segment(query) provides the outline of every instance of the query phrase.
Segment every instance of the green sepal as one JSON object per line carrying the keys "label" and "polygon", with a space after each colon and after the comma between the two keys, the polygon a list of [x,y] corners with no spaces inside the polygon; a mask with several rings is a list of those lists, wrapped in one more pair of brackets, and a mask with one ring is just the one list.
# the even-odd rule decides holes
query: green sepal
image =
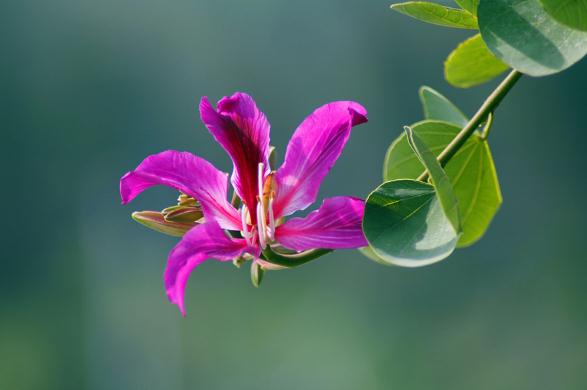
{"label": "green sepal", "polygon": [[278,252],[269,246],[267,246],[262,252],[262,259],[274,265],[290,268],[299,266],[316,259],[331,252],[331,249],[315,249],[297,253],[296,252],[288,253]]}

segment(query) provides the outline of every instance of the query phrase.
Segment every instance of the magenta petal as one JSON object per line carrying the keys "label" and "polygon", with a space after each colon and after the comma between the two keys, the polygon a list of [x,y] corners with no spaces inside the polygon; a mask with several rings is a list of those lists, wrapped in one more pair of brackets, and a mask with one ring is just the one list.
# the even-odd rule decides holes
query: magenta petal
{"label": "magenta petal", "polygon": [[357,103],[349,101],[341,101],[327,104],[317,109],[298,127],[289,143],[283,164],[276,173],[277,189],[277,195],[274,207],[276,217],[286,216],[298,210],[304,209],[315,201],[322,181],[336,161],[340,155],[350,135],[352,127],[367,121],[366,110]]}
{"label": "magenta petal", "polygon": [[364,212],[364,200],[348,197],[334,197],[325,200],[319,209],[302,218],[292,218],[276,229],[276,241],[287,248],[299,251],[317,248],[339,249],[350,248],[358,248],[368,245],[363,233],[361,225]]}
{"label": "magenta petal", "polygon": [[206,97],[202,98],[200,105],[200,112],[201,118],[211,133],[227,152],[231,158],[234,166],[234,170],[231,179],[235,190],[250,210],[256,210],[256,196],[258,192],[258,163],[264,163],[268,173],[269,138],[270,126],[265,116],[257,107],[251,96],[238,92],[230,97],[225,97],[219,101],[217,111],[213,108]]}
{"label": "magenta petal", "polygon": [[195,227],[188,232],[169,254],[167,266],[164,275],[164,282],[168,297],[171,303],[178,305],[181,312],[185,317],[184,294],[185,288],[189,277],[193,269],[208,259],[212,259],[220,261],[229,261],[241,255],[248,248],[244,239],[231,239],[214,220]]}
{"label": "magenta petal", "polygon": [[237,210],[227,201],[227,174],[220,171],[207,161],[188,152],[166,151],[148,157],[134,170],[123,176],[120,182],[120,192],[123,204],[130,202],[139,194],[150,187],[157,185],[169,186],[197,199],[202,205],[204,215],[207,220],[216,220],[224,229],[241,230],[241,220]]}

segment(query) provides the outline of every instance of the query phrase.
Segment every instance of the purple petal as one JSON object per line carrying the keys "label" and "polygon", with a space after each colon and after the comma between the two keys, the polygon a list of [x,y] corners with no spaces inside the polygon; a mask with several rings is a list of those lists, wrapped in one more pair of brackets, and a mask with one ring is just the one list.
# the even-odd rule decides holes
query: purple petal
{"label": "purple petal", "polygon": [[269,138],[270,126],[265,116],[257,107],[251,96],[238,92],[230,97],[225,97],[219,101],[217,111],[213,108],[206,97],[201,98],[200,111],[201,118],[211,133],[227,152],[232,160],[234,168],[231,180],[235,190],[250,210],[256,210],[256,204],[258,168],[259,162],[264,164],[268,173]]}
{"label": "purple petal", "polygon": [[362,247],[368,245],[363,233],[361,225],[364,212],[364,200],[348,197],[334,197],[325,200],[319,209],[302,218],[292,218],[276,229],[276,241],[287,248],[299,251],[317,248],[338,249]]}
{"label": "purple petal", "polygon": [[206,220],[216,220],[224,229],[241,230],[241,220],[237,210],[227,201],[227,174],[220,171],[207,161],[188,152],[166,151],[148,157],[134,170],[123,176],[120,182],[120,192],[123,204],[127,204],[143,191],[155,185],[165,185],[176,189],[196,199],[201,203]]}
{"label": "purple petal", "polygon": [[169,254],[167,266],[164,275],[164,281],[167,294],[170,301],[178,306],[183,316],[185,316],[184,295],[185,288],[189,277],[193,269],[208,259],[212,259],[220,261],[229,261],[241,255],[248,248],[244,239],[231,239],[214,220],[195,227],[188,232]]}
{"label": "purple petal", "polygon": [[298,127],[289,143],[283,164],[276,173],[277,193],[274,209],[277,218],[304,209],[315,201],[322,181],[336,161],[340,155],[350,135],[351,127],[367,121],[366,110],[358,103],[347,101],[328,103],[317,109]]}

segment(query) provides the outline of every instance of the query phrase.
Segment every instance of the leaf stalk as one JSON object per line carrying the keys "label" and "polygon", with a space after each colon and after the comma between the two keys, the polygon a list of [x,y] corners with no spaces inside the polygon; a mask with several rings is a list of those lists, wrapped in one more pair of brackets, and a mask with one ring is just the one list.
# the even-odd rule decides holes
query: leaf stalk
{"label": "leaf stalk", "polygon": [[[488,116],[492,114],[523,74],[513,69],[491,94],[487,98],[475,114],[463,128],[438,156],[439,163],[444,167],[482,123],[488,120]],[[428,180],[429,175],[426,170],[416,179],[425,182]]]}

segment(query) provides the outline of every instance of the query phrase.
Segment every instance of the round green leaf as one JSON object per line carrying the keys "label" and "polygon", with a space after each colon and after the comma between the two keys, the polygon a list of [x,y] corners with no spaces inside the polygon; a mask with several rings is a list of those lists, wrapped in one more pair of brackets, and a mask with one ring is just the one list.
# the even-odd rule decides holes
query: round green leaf
{"label": "round green leaf", "polygon": [[475,86],[491,80],[508,69],[507,65],[493,55],[491,51],[487,48],[480,35],[477,34],[463,42],[449,55],[444,64],[446,80],[454,86],[464,88]]}
{"label": "round green leaf", "polygon": [[552,17],[561,23],[578,30],[587,31],[587,0],[541,0],[544,8]]}
{"label": "round green leaf", "polygon": [[385,265],[393,265],[389,263],[389,262],[382,259],[378,256],[370,246],[364,246],[366,247],[359,248],[358,251],[366,257],[378,263]]}
{"label": "round green leaf", "polygon": [[[569,67],[581,59],[587,52],[587,32],[578,31],[563,25],[552,18],[543,8],[538,0],[491,0],[481,2],[478,8],[478,14],[480,30],[483,39],[491,51],[501,60],[520,72],[533,76],[543,76],[559,72]],[[557,3],[566,3],[562,0],[558,0]]]}
{"label": "round green leaf", "polygon": [[[444,168],[452,184],[459,206],[463,233],[459,240],[458,247],[469,246],[481,238],[486,231],[502,202],[502,197],[497,176],[488,144],[475,133],[449,162]],[[388,150],[384,166],[384,180],[415,179],[424,171],[424,167],[413,153],[403,133],[399,138],[394,141]],[[448,123],[437,121],[423,121],[412,126],[413,130],[426,144],[436,156],[448,145],[460,130],[457,126]]]}
{"label": "round green leaf", "polygon": [[419,94],[423,109],[425,118],[448,122],[458,126],[463,127],[467,124],[468,120],[467,118],[454,104],[441,94],[435,90],[427,86],[420,87]]}
{"label": "round green leaf", "polygon": [[459,236],[443,211],[433,186],[429,184],[413,180],[398,180],[384,183],[371,193],[367,199],[363,224],[363,230],[371,248],[382,263],[407,267],[416,267],[431,264],[446,258],[454,251]]}
{"label": "round green leaf", "polygon": [[460,9],[450,8],[434,3],[422,1],[410,1],[408,2],[395,4],[391,5],[391,9],[424,22],[447,27],[478,30],[477,18],[468,12]]}

